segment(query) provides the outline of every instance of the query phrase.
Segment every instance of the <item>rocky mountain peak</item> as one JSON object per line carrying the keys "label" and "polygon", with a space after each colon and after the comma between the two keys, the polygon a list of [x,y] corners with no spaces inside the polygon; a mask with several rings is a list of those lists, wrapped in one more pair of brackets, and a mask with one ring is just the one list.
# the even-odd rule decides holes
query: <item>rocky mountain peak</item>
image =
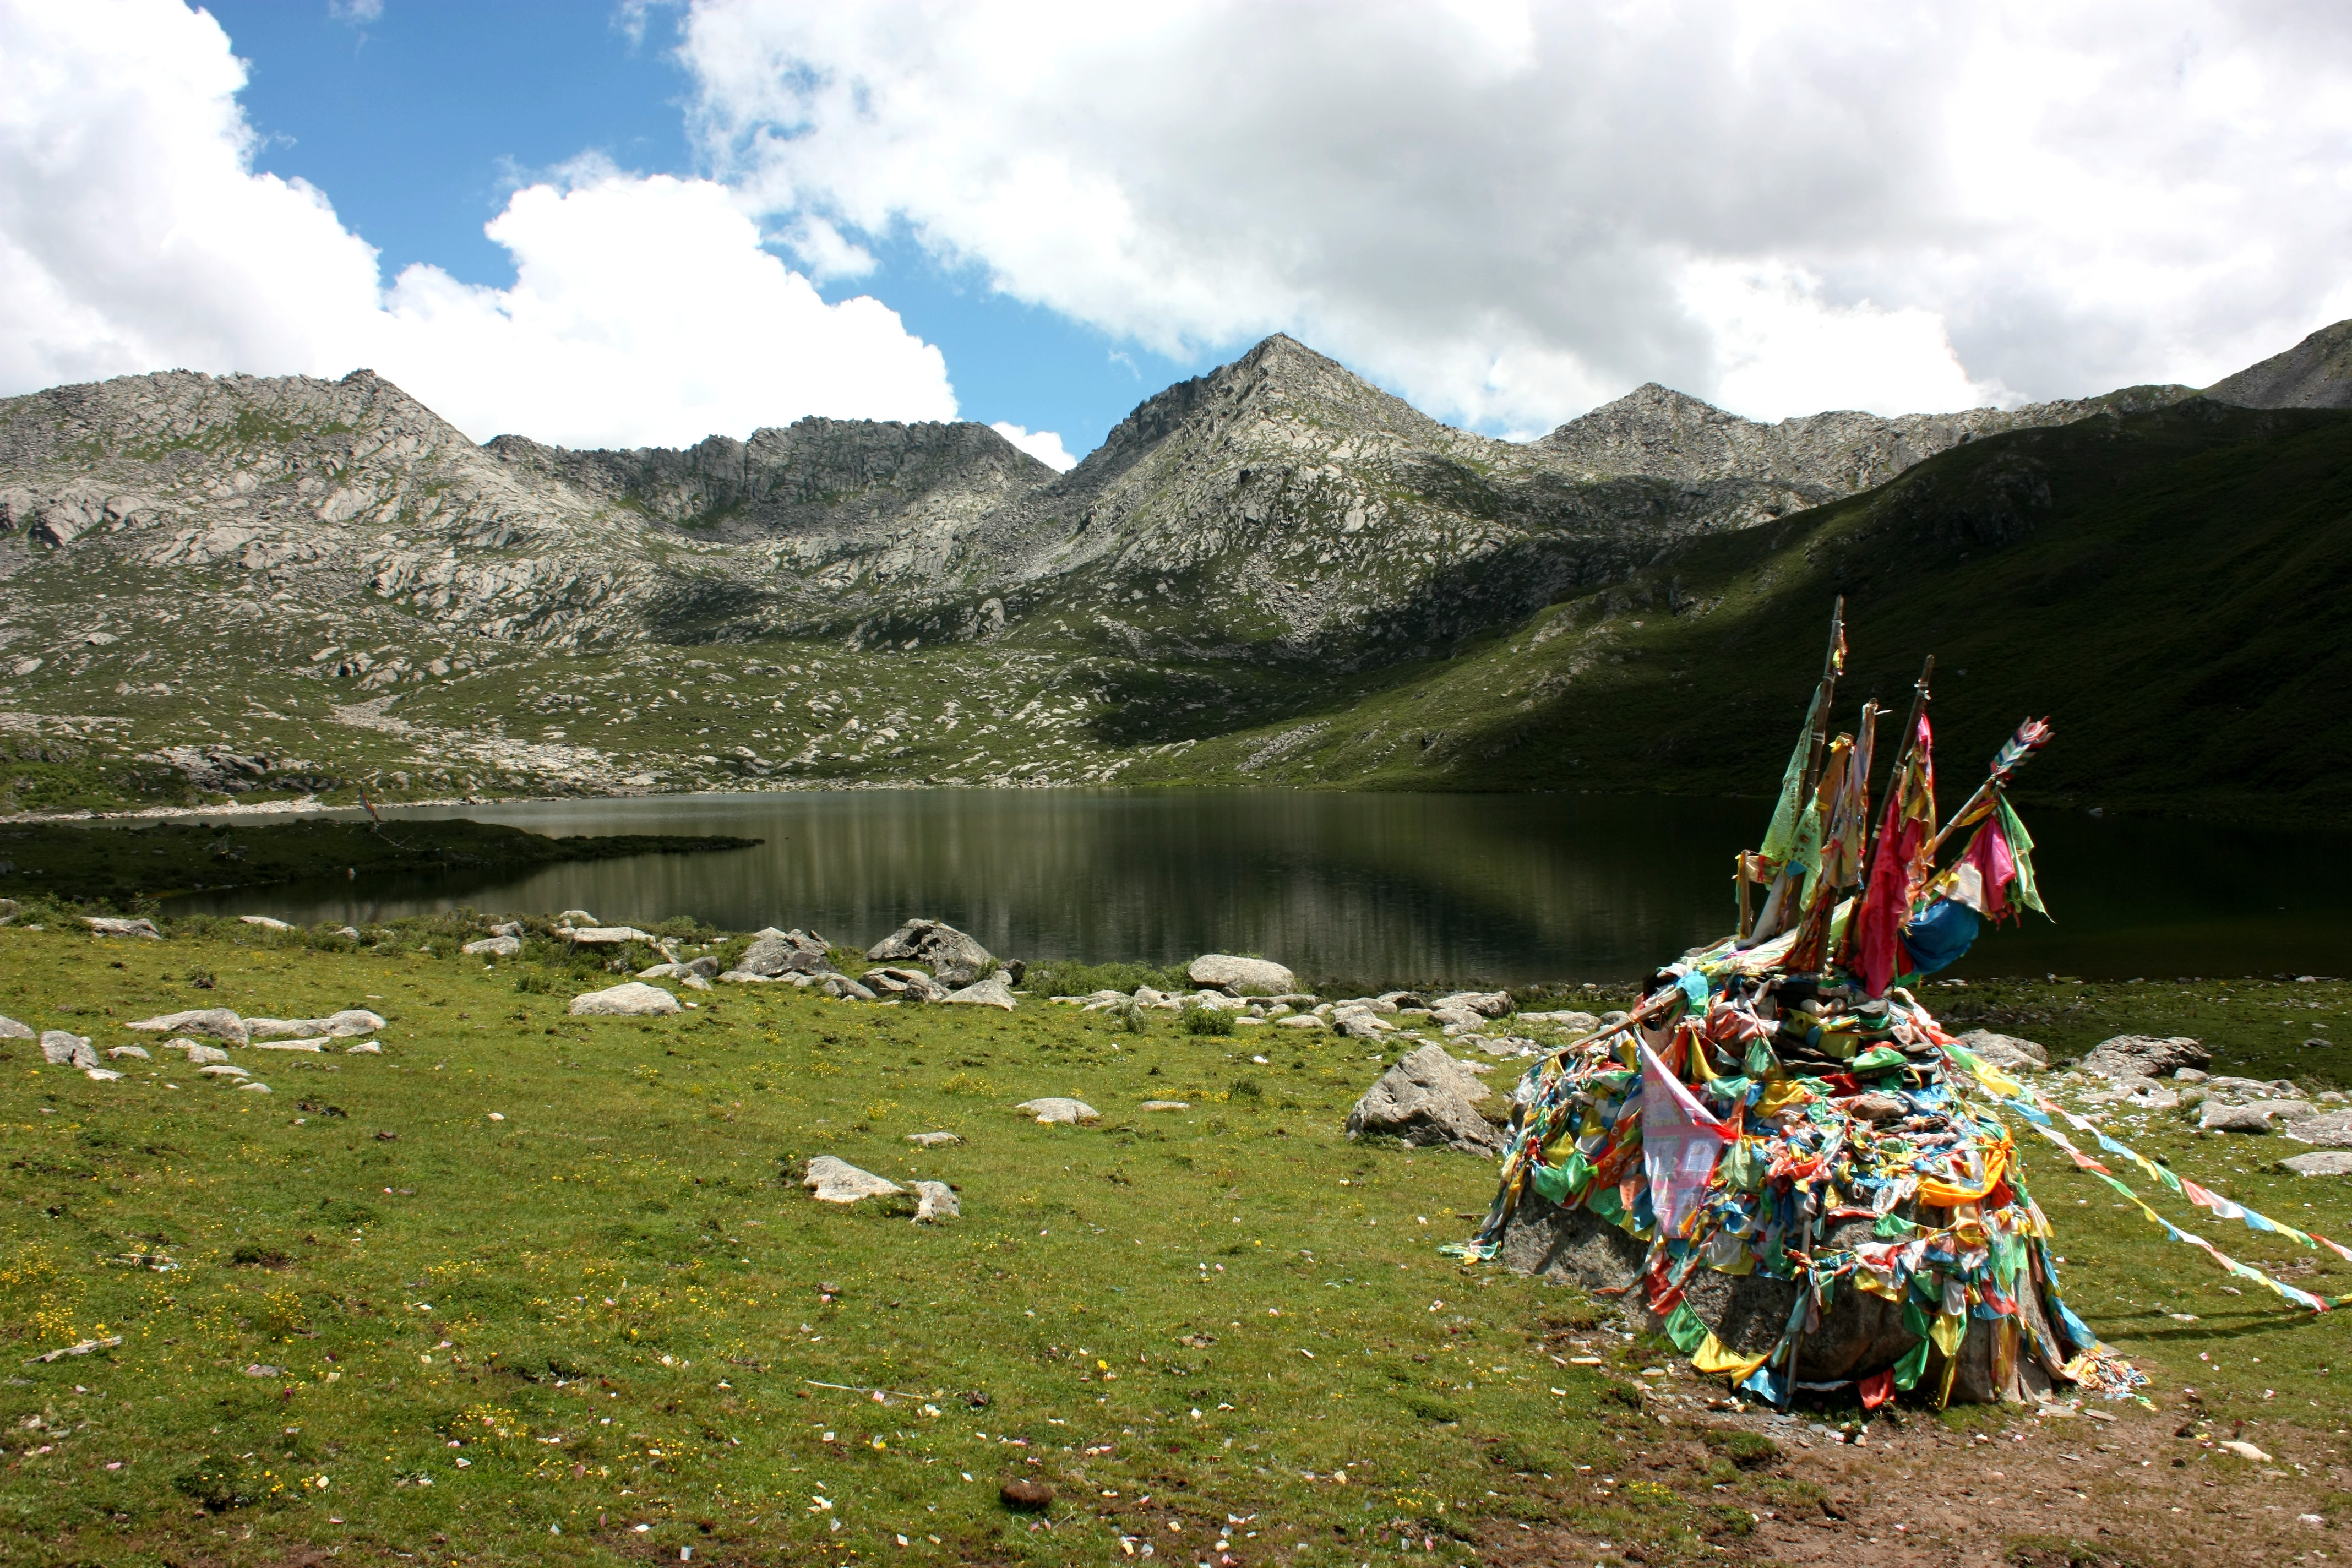
{"label": "rocky mountain peak", "polygon": [[2206,390],[2208,398],[2242,406],[2262,408],[2352,408],[2352,319],[2316,331],[2292,348],[2225,378]]}

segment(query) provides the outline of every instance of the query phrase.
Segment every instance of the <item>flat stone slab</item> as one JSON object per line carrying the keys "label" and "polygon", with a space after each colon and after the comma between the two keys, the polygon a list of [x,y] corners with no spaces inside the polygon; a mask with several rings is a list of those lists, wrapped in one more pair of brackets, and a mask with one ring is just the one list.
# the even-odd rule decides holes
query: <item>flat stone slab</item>
{"label": "flat stone slab", "polygon": [[2352,1150],[2327,1150],[2293,1156],[2278,1162],[2281,1168],[2300,1176],[2331,1176],[2352,1175]]}
{"label": "flat stone slab", "polygon": [[812,1190],[817,1201],[843,1205],[853,1204],[868,1197],[896,1194],[905,1191],[895,1184],[831,1155],[819,1155],[810,1161],[801,1184]]}
{"label": "flat stone slab", "polygon": [[212,1008],[177,1012],[131,1022],[122,1026],[134,1031],[184,1035],[200,1035],[238,1045],[247,1044],[251,1032],[249,1025],[230,1008]]}
{"label": "flat stone slab", "polygon": [[571,1016],[651,1016],[675,1015],[683,1009],[674,994],[658,987],[633,981],[616,986],[575,996],[568,1008]]}
{"label": "flat stone slab", "polygon": [[2326,1149],[2352,1149],[2352,1111],[2339,1109],[2322,1112],[2311,1117],[2292,1121],[2279,1129],[2284,1136],[2294,1141]]}
{"label": "flat stone slab", "polygon": [[1015,1109],[1032,1115],[1041,1124],[1072,1124],[1098,1119],[1098,1112],[1092,1107],[1078,1100],[1060,1097],[1047,1097],[1018,1104]]}

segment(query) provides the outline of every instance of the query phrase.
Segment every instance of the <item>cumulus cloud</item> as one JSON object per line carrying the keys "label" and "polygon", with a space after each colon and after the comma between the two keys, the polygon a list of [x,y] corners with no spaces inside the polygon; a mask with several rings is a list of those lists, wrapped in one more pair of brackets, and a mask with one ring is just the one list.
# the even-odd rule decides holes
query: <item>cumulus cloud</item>
{"label": "cumulus cloud", "polygon": [[0,6],[0,59],[7,62],[11,89],[0,98],[0,392],[166,367],[335,375],[369,364],[479,438],[508,430],[572,445],[676,444],[811,415],[916,419],[952,418],[956,405],[942,356],[871,298],[826,304],[809,281],[761,247],[760,227],[732,190],[708,180],[633,176],[592,163],[516,193],[488,232],[514,257],[518,280],[508,289],[466,286],[435,267],[411,267],[385,288],[373,247],[342,226],[322,192],[252,170],[253,137],[236,101],[245,73],[214,19],[170,0],[88,0],[72,6]]}
{"label": "cumulus cloud", "polygon": [[1531,431],[1654,378],[1766,416],[1855,405],[1889,412],[2093,392],[2139,380],[2210,381],[2352,308],[2352,11],[2317,0],[2245,6],[2208,0],[2000,0],[1963,7],[1822,0],[1648,6],[1422,0],[1276,7],[1234,0],[1109,7],[1070,0],[877,0],[854,7],[801,0],[697,0],[681,50],[699,81],[698,128],[716,167],[775,222],[827,224],[843,244],[902,233],[1008,294],[1161,351],[1189,357],[1287,329],[1445,416]]}
{"label": "cumulus cloud", "polygon": [[1076,465],[1077,458],[1066,451],[1059,433],[1049,430],[1032,432],[1015,424],[998,420],[990,426],[1013,446],[1059,472],[1066,472]]}

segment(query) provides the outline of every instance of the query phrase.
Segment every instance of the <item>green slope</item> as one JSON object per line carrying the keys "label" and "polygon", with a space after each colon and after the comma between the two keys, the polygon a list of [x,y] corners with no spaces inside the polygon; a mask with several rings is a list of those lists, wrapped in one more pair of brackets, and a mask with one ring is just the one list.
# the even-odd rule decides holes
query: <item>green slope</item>
{"label": "green slope", "polygon": [[1631,582],[1549,608],[1518,629],[1373,697],[1160,756],[1129,776],[1429,789],[1582,789],[1760,795],[1776,783],[1817,671],[1831,602],[1844,595],[1853,656],[1839,698],[1843,727],[1866,695],[1899,709],[1923,654],[1938,657],[1935,707],[1948,795],[1973,787],[1987,756],[2027,712],[2053,716],[2059,738],[2026,776],[2024,795],[2057,805],[2343,826],[2352,813],[2352,412],[2241,409],[2194,400],[2158,411],[1999,436],[1939,455],[1874,491],[1759,528],[1693,541],[1664,552]]}

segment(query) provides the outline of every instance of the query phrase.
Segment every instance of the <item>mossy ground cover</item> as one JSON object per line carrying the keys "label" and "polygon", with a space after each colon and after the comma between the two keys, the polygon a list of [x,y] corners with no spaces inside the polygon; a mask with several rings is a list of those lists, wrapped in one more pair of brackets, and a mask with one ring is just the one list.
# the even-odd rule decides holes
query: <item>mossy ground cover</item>
{"label": "mossy ground cover", "polygon": [[[1016,1012],[835,1003],[782,986],[723,987],[667,1020],[572,1019],[569,995],[614,978],[547,942],[513,966],[454,957],[457,923],[394,927],[345,952],[220,922],[174,922],[165,942],[103,942],[51,922],[0,931],[0,1013],[121,1045],[129,1019],[200,1005],[291,1016],[368,1005],[388,1017],[382,1057],[233,1051],[273,1092],[236,1091],[163,1056],[101,1084],[8,1041],[0,1066],[8,1168],[0,1272],[1,1561],[279,1563],[325,1552],[383,1562],[1127,1561],[1129,1547],[1168,1563],[1461,1563],[1545,1550],[1664,1563],[1745,1557],[1756,1520],[1811,1504],[1801,1474],[1695,1440],[1707,1388],[1639,1375],[1672,1358],[1577,1289],[1452,1266],[1433,1247],[1467,1233],[1492,1192],[1493,1165],[1467,1155],[1347,1143],[1344,1109],[1379,1070],[1374,1044],[1271,1027],[1216,1037],[1026,1002]],[[2191,1384],[2208,1411],[2337,1444],[2343,1326],[2221,1291],[2222,1278],[2037,1149],[2026,1152],[2037,1193],[2065,1231],[2069,1300],[2150,1369],[2169,1424]],[[2269,1174],[2270,1139],[2223,1144],[2158,1123],[2126,1135],[2240,1200],[2339,1237],[2352,1223],[2341,1187]],[[961,1187],[961,1220],[919,1227],[895,1200],[825,1209],[793,1182],[815,1153]],[[2352,1289],[2352,1268],[2242,1234],[2222,1244],[2318,1291]],[[1104,1111],[1097,1126],[1046,1128],[1012,1111],[1015,1100],[1066,1093]],[[997,1489],[1016,1476],[1044,1479],[1058,1499],[1042,1518],[1009,1513]],[[1912,1424],[1963,1436],[2000,1416],[1912,1412]],[[121,1346],[39,1364],[26,1357],[119,1333]],[[2061,1008],[2073,989],[2018,987],[2009,1005]],[[936,1129],[966,1142],[920,1150],[904,1135]],[[1187,1100],[1191,1111],[1142,1113],[1144,1099]]]}

